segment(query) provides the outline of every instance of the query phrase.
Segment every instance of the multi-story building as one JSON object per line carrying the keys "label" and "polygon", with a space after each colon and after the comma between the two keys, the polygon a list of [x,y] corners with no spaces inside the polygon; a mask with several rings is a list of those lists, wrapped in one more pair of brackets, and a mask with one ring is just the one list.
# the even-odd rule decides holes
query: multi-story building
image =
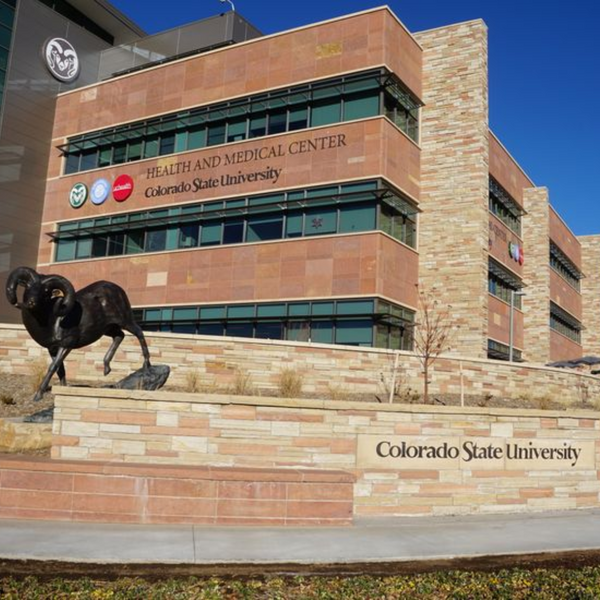
{"label": "multi-story building", "polygon": [[[62,92],[84,86],[97,81],[100,55],[101,51],[143,35],[143,31],[105,1],[68,0],[0,0],[0,285],[3,289],[8,272],[19,265],[36,266],[48,163],[50,154],[56,95]],[[3,298],[0,302],[0,321],[9,322],[19,317]]]}
{"label": "multi-story building", "polygon": [[[471,356],[547,361],[582,355],[581,245],[548,204],[547,190],[536,187],[488,128],[487,30],[482,20],[411,34],[388,8],[380,8],[260,38],[253,29],[243,42],[164,54],[93,84],[59,94],[49,164],[38,264],[41,269],[64,274],[78,287],[97,279],[111,279],[125,287],[146,329],[409,349],[419,304],[418,289],[435,294],[440,303],[450,305],[457,328],[452,350]],[[130,46],[111,50],[112,56],[131,56]]]}

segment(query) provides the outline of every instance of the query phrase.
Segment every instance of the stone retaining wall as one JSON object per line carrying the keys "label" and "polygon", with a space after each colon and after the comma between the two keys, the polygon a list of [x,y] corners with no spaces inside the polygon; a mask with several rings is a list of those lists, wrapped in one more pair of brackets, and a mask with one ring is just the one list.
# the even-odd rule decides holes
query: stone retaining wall
{"label": "stone retaining wall", "polygon": [[[191,376],[195,376],[203,391],[227,391],[240,379],[257,392],[276,392],[282,369],[293,369],[302,379],[302,391],[325,398],[334,398],[353,393],[365,394],[387,398],[395,359],[394,352],[375,348],[361,348],[238,338],[221,338],[165,333],[147,333],[153,363],[166,363],[173,369],[169,385],[189,386]],[[490,395],[505,398],[531,397],[544,404],[548,398],[564,402],[594,402],[600,398],[600,378],[587,374],[526,364],[510,364],[506,362],[452,356],[438,359],[432,370],[431,394],[461,394]],[[103,377],[102,359],[110,343],[107,337],[90,347],[72,352],[66,363],[68,379],[104,383],[118,380],[141,366],[139,346],[134,338],[128,335],[113,360],[113,371],[107,379]],[[37,365],[48,360],[46,351],[32,341],[21,325],[0,325],[0,372],[31,374]],[[401,351],[397,379],[401,391],[422,389],[421,363],[414,354]]]}
{"label": "stone retaining wall", "polygon": [[21,457],[5,457],[0,460],[0,518],[12,518],[102,522],[285,526],[350,525],[352,521],[352,475],[343,472],[296,469],[267,469],[197,467],[189,468],[73,461],[54,461]]}
{"label": "stone retaining wall", "polygon": [[[57,388],[52,458],[125,462],[239,467],[340,469],[355,474],[354,515],[365,516],[437,515],[570,509],[600,506],[600,484],[597,467],[600,450],[600,412],[482,409],[307,400],[284,400],[263,398],[153,392]],[[414,448],[425,447],[423,457],[415,457]]]}

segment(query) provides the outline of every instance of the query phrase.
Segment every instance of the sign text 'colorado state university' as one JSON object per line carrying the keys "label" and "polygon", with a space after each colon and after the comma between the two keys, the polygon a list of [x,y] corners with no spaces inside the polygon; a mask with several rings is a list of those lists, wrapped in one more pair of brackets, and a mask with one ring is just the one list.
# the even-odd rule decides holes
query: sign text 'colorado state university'
{"label": "sign text 'colorado state university'", "polygon": [[548,439],[449,437],[358,435],[357,468],[378,468],[403,470],[418,469],[451,469],[474,470],[494,469],[503,470],[587,470],[595,469],[595,445],[593,441]]}

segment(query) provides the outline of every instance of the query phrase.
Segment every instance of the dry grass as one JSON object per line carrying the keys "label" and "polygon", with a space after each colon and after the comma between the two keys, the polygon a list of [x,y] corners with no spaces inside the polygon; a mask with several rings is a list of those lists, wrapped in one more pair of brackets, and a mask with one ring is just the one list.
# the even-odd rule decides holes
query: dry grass
{"label": "dry grass", "polygon": [[294,369],[287,368],[280,371],[278,382],[278,392],[281,397],[290,398],[299,397],[302,393],[302,388],[303,384],[302,375]]}
{"label": "dry grass", "polygon": [[0,394],[0,404],[7,406],[11,406],[16,405],[16,401],[14,397],[10,395],[6,394],[2,393],[4,394]]}
{"label": "dry grass", "polygon": [[185,379],[185,391],[189,393],[200,393],[202,386],[202,381],[201,374],[196,370],[192,371],[187,371]]}
{"label": "dry grass", "polygon": [[251,374],[248,372],[244,372],[241,368],[236,368],[234,376],[234,380],[232,385],[230,389],[230,393],[234,395],[255,395],[255,390],[251,378]]}
{"label": "dry grass", "polygon": [[31,388],[34,392],[38,389],[42,382],[45,376],[49,366],[49,363],[45,359],[40,357],[36,360],[29,363],[27,368],[28,372],[27,374],[28,378]]}

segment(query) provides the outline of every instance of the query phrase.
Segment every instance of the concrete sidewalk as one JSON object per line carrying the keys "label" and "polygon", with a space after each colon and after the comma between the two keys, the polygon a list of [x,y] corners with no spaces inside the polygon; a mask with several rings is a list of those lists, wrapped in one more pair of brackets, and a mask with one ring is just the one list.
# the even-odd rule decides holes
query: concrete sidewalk
{"label": "concrete sidewalk", "polygon": [[227,563],[260,564],[294,563],[313,564],[419,561],[513,554],[525,554],[600,549],[600,509],[521,515],[499,515],[460,517],[360,520],[351,528],[284,528],[123,525],[33,521],[0,520],[0,558],[124,564],[149,563],[209,565]]}

